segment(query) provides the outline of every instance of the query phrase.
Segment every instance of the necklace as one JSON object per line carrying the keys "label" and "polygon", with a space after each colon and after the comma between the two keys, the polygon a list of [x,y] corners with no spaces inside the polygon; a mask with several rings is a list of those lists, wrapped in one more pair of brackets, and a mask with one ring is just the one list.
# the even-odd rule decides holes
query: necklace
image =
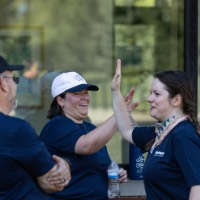
{"label": "necklace", "polygon": [[173,128],[180,122],[186,119],[189,116],[187,116],[183,114],[179,115],[173,116],[166,120],[160,123],[156,123],[155,126],[155,130],[156,136],[155,141],[151,148],[150,153],[154,153],[153,152],[155,148],[156,147],[161,144],[161,143]]}

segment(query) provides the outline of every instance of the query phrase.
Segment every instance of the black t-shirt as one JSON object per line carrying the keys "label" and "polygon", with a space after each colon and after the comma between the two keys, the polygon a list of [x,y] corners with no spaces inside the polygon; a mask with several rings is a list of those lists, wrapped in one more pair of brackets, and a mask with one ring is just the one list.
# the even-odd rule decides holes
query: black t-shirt
{"label": "black t-shirt", "polygon": [[[200,138],[194,128],[193,124],[189,120],[181,122],[173,128],[160,145],[156,147],[152,153],[149,152],[145,163],[143,171],[145,187],[147,195],[147,200],[188,200],[191,187],[195,185],[200,185]],[[148,141],[144,138],[152,139],[151,138],[155,137],[155,127],[138,127],[134,129],[132,135],[133,139],[136,145],[143,149],[145,145]]]}
{"label": "black t-shirt", "polygon": [[36,182],[34,178],[35,178],[44,174],[51,169],[54,165],[54,163],[49,152],[47,150],[42,142],[41,142],[33,129],[26,121],[0,113],[0,178],[0,199],[27,200],[34,200],[38,199],[43,200],[50,199],[39,187]]}
{"label": "black t-shirt", "polygon": [[59,156],[65,157],[69,159],[72,164],[71,168],[71,172],[72,178],[69,184],[63,191],[52,194],[50,195],[55,199],[64,199],[99,200],[103,200],[107,199],[108,181],[107,174],[107,170],[110,163],[110,158],[108,154],[106,146],[105,146],[98,151],[89,155],[79,155],[75,153],[75,146],[78,140],[82,135],[86,134],[96,128],[93,124],[85,122],[79,124],[74,122],[70,119],[62,115],[58,115],[47,123],[43,129],[40,135],[40,139],[45,143],[49,151]]}

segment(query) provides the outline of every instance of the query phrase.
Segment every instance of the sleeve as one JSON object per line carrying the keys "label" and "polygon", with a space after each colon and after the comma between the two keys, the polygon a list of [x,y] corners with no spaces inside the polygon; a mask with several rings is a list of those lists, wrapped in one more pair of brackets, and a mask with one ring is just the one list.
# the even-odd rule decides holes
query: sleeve
{"label": "sleeve", "polygon": [[193,130],[186,128],[182,129],[178,129],[180,130],[175,135],[174,143],[173,143],[175,159],[180,167],[187,182],[189,187],[191,187],[195,185],[200,185],[200,175],[199,171],[200,167],[200,137],[199,137],[194,129]]}
{"label": "sleeve", "polygon": [[[63,157],[68,157],[69,154],[74,154],[75,152],[75,147],[76,143],[80,137],[84,134],[85,134],[85,130],[83,130],[75,123],[71,121],[66,118],[60,118],[59,120],[51,121],[45,126],[40,135],[41,140],[45,143],[48,149],[52,152]],[[63,155],[60,154],[62,153]]]}
{"label": "sleeve", "polygon": [[55,164],[56,163],[52,160],[51,155],[48,151],[45,146],[39,139],[36,133],[32,127],[31,128],[30,124],[24,121],[17,131],[18,132],[13,142],[12,149],[9,149],[12,151],[14,159],[16,159],[18,163],[22,165],[25,169],[31,173],[32,175],[37,177],[43,175],[51,169]]}
{"label": "sleeve", "polygon": [[155,133],[155,127],[138,127],[134,128],[134,129],[132,133],[132,138],[134,142],[136,145],[137,146],[143,151],[145,151],[145,147],[147,143],[151,141],[156,136]]}

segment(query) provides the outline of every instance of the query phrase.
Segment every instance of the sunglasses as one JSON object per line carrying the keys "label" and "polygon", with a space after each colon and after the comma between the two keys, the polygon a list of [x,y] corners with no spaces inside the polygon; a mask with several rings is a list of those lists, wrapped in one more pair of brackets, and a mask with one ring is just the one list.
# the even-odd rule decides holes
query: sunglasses
{"label": "sunglasses", "polygon": [[12,76],[14,77],[2,76],[5,78],[12,78],[15,83],[18,84],[20,80],[20,78],[18,77]]}

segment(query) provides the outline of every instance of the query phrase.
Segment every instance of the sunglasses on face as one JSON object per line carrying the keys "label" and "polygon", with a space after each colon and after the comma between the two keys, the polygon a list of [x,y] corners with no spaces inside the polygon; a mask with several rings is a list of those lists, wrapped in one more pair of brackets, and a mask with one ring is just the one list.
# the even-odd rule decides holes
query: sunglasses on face
{"label": "sunglasses on face", "polygon": [[19,77],[14,77],[16,76],[11,77],[7,76],[2,76],[5,78],[12,78],[15,83],[18,84],[20,79]]}

